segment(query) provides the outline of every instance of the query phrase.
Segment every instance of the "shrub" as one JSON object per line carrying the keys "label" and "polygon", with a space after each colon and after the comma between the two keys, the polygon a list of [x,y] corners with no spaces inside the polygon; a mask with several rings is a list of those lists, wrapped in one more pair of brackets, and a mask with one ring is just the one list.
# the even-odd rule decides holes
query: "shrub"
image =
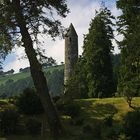
{"label": "shrub", "polygon": [[19,115],[17,111],[15,109],[11,108],[6,108],[8,109],[4,109],[4,110],[0,112],[0,121],[1,119],[0,126],[1,134],[6,135],[12,134],[16,133],[16,130],[18,122]]}
{"label": "shrub", "polygon": [[35,90],[28,88],[23,91],[23,94],[20,95],[17,99],[16,104],[19,109],[19,111],[20,111],[25,114],[29,115],[40,114],[44,112],[44,110],[41,103],[40,99],[35,91]]}
{"label": "shrub", "polygon": [[36,135],[41,133],[41,122],[40,122],[37,120],[32,118],[31,120],[31,118],[27,120],[26,125],[26,126],[28,133],[32,135]]}
{"label": "shrub", "polygon": [[103,137],[105,137],[110,140],[117,140],[119,136],[119,134],[117,130],[113,127],[109,127],[105,128]]}
{"label": "shrub", "polygon": [[62,104],[57,104],[57,109],[65,115],[71,116],[71,118],[75,118],[75,117],[79,116],[80,110],[80,106],[76,104],[73,102],[72,103]]}
{"label": "shrub", "polygon": [[78,126],[83,125],[84,119],[80,117],[72,119],[70,123],[73,125],[77,125]]}
{"label": "shrub", "polygon": [[133,112],[128,112],[128,113],[124,118],[124,132],[126,136],[131,137],[132,140],[136,140],[140,139],[140,111],[137,110]]}
{"label": "shrub", "polygon": [[111,127],[113,123],[113,117],[114,116],[110,115],[106,117],[105,116],[104,123],[105,125]]}

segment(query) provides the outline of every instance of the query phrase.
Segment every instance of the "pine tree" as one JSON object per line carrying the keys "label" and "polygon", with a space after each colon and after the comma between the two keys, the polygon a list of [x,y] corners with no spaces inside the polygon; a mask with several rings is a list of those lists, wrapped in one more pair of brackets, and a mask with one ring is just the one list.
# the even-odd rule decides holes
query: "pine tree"
{"label": "pine tree", "polygon": [[107,9],[108,8],[102,7],[99,12],[96,12],[96,14],[95,18],[91,21],[89,31],[89,33],[85,36],[83,50],[84,48],[83,57],[85,59],[85,63],[84,68],[86,72],[86,78],[88,86],[88,93],[89,97],[110,97],[113,95],[114,89],[113,72],[112,68],[111,55],[113,48],[111,40],[114,37],[113,34],[112,24],[113,26],[112,19],[114,19],[114,18],[111,14],[111,12]]}
{"label": "pine tree", "polygon": [[117,3],[117,7],[122,10],[122,15],[118,17],[119,19],[118,26],[118,30],[124,37],[123,41],[119,42],[119,44],[121,51],[121,62],[122,64],[120,72],[120,76],[118,88],[118,92],[121,94],[125,95],[129,98],[131,96],[138,96],[140,92],[140,88],[139,84],[140,80],[140,42],[139,37],[140,39],[140,1],[136,0],[118,0]]}

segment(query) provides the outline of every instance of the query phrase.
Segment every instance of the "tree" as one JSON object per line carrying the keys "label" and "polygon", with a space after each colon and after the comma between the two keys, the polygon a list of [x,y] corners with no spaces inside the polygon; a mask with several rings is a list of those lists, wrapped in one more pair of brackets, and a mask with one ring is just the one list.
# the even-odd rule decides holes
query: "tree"
{"label": "tree", "polygon": [[[4,75],[2,64],[2,61],[6,58],[7,54],[11,51],[12,47],[11,47],[13,43],[9,38],[11,38],[11,36],[6,33],[7,29],[2,25],[0,25],[0,75]],[[3,34],[4,33],[6,34]]]}
{"label": "tree", "polygon": [[[124,36],[123,41],[119,42],[119,44],[121,51],[121,63],[120,76],[118,88],[118,92],[121,94],[126,89],[130,91],[127,94],[128,100],[134,96],[138,96],[140,92],[140,83],[139,85],[140,79],[140,40],[139,42],[140,34],[140,10],[140,1],[136,0],[118,0],[117,3],[117,7],[122,10],[122,15],[118,17],[119,21],[118,22],[118,32]],[[127,86],[128,84],[128,83],[132,86]],[[135,87],[135,91],[134,89]]]}
{"label": "tree", "polygon": [[111,13],[107,8],[103,7],[102,7],[98,13],[96,10],[96,13],[95,18],[91,21],[90,25],[89,32],[86,36],[85,34],[83,50],[84,48],[83,54],[83,58],[85,62],[84,67],[85,67],[87,83],[88,85],[88,93],[89,97],[110,97],[113,95],[114,89],[113,72],[112,67],[111,56],[113,48],[111,40],[114,36],[113,37],[113,32],[112,25],[113,27],[112,19],[114,19],[114,18],[111,14]]}
{"label": "tree", "polygon": [[[0,41],[3,36],[6,41],[6,39],[11,43],[12,41],[13,45],[20,44],[25,48],[25,52],[29,60],[31,72],[31,75],[33,79],[35,87],[38,93],[47,116],[48,123],[50,127],[50,130],[53,136],[56,137],[62,132],[62,129],[59,117],[50,97],[46,79],[43,72],[42,71],[42,67],[37,58],[37,51],[35,51],[34,46],[35,41],[38,42],[37,38],[39,33],[47,33],[53,38],[61,33],[61,25],[60,21],[53,18],[53,14],[57,14],[62,17],[66,17],[66,15],[68,12],[67,6],[65,2],[65,0],[58,0],[60,1],[54,0],[55,1],[49,0],[4,0],[0,5],[0,26],[2,30],[2,36],[0,36]],[[4,43],[2,43],[2,47],[5,48]]]}
{"label": "tree", "polygon": [[40,99],[37,94],[35,90],[32,88],[28,88],[24,89],[22,94],[21,95],[17,97],[16,102],[16,104],[18,108],[23,114],[30,115],[40,114],[44,112]]}
{"label": "tree", "polygon": [[72,99],[83,98],[88,98],[88,93],[87,95],[88,89],[87,84],[88,86],[88,84],[86,80],[86,75],[87,73],[85,67],[85,61],[83,57],[84,56],[80,56],[78,59],[77,63],[75,65],[74,70],[70,79],[67,83],[66,88],[65,95],[66,93],[66,100],[71,101]]}
{"label": "tree", "polygon": [[55,59],[54,59],[51,57],[44,57],[44,55],[42,59],[41,57],[41,62],[42,66],[46,67],[55,66],[57,64]]}

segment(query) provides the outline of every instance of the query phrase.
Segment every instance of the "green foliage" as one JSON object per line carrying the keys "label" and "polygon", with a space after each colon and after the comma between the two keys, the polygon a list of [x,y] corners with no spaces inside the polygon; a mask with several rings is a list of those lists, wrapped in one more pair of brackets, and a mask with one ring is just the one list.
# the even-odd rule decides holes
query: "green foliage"
{"label": "green foliage", "polygon": [[139,132],[140,128],[140,111],[138,110],[137,110],[133,112],[128,112],[128,113],[124,118],[124,132],[126,135],[127,136],[131,138],[131,140],[136,140],[140,139],[140,130]]}
{"label": "green foliage", "polygon": [[[30,34],[32,35],[33,39],[33,41],[37,41],[37,34],[40,33],[40,28],[42,25],[42,30],[41,32],[45,34],[47,33],[48,34],[53,38],[61,33],[62,29],[61,22],[58,20],[51,17],[51,15],[55,12],[61,17],[66,17],[66,16],[69,11],[66,4],[65,0],[55,1],[51,2],[53,1],[42,0],[38,2],[38,1],[27,0],[26,2],[22,0],[20,3],[20,10],[22,10],[25,22],[27,26],[28,30],[30,30]],[[15,14],[17,8],[15,8],[15,3],[16,5],[18,1],[14,1],[6,0],[7,1],[0,2],[0,7],[1,11],[0,14],[1,18],[0,21],[1,31],[2,33],[0,37],[1,43],[0,41],[1,46],[4,46],[3,49],[6,49],[16,44],[18,45],[22,43],[20,42],[23,41],[18,38],[20,36],[19,31],[20,31],[19,28],[20,26],[18,22],[18,18],[17,13]],[[46,16],[44,13],[44,10],[46,11],[45,13],[50,13],[50,16]]]}
{"label": "green foliage", "polygon": [[15,134],[17,130],[17,127],[19,116],[18,112],[13,108],[9,108],[11,107],[4,109],[1,111],[0,112],[0,135],[6,135]]}
{"label": "green foliage", "polygon": [[[45,111],[48,117],[48,122],[53,136],[56,137],[55,134],[59,135],[61,133],[62,127],[61,129],[61,124],[57,113],[49,95],[49,92],[46,79],[42,70],[42,67],[38,60],[37,55],[40,55],[40,50],[38,36],[39,33],[43,34],[42,33],[50,35],[53,39],[62,33],[62,28],[60,20],[55,20],[58,16],[62,17],[66,17],[66,16],[69,11],[67,7],[66,2],[65,0],[54,1],[48,0],[42,0],[38,1],[34,0],[25,0],[27,1],[21,0],[8,0],[4,1],[0,1],[0,27],[3,27],[2,32],[0,36],[0,40],[4,38],[5,41],[7,36],[9,36],[8,41],[14,43],[11,46],[17,45],[22,46],[25,48],[25,52],[29,60],[31,69],[31,75],[33,79],[35,87],[37,91],[41,98],[40,98],[45,109]],[[53,16],[57,14],[57,15],[54,19]],[[5,48],[4,44],[1,44],[4,46],[1,48]],[[37,47],[35,47],[34,48],[35,42]]]}
{"label": "green foliage", "polygon": [[106,8],[101,8],[99,12],[96,12],[96,14],[95,18],[91,21],[90,25],[89,32],[88,34],[84,36],[84,43],[83,50],[84,48],[83,54],[79,59],[75,67],[75,70],[72,77],[71,78],[68,82],[66,86],[66,95],[70,97],[71,98],[77,98],[98,97],[108,97],[113,96],[116,87],[115,86],[115,78],[113,76],[113,72],[111,56],[113,48],[111,41],[111,39],[113,39],[112,19],[114,19],[114,17],[112,16],[110,11]]}
{"label": "green foliage", "polygon": [[[128,107],[128,106],[124,100],[124,98],[110,98],[100,99],[96,98],[90,99],[92,98],[88,99],[76,99],[74,102],[80,106],[80,114],[76,116],[78,117],[73,118],[63,115],[63,113],[59,112],[62,116],[63,125],[65,129],[68,133],[63,134],[61,140],[94,140],[130,140],[124,133],[122,124],[123,118],[128,112],[133,110]],[[24,135],[14,135],[1,138],[0,139],[17,140],[42,140],[46,139],[44,137],[27,135],[24,132]],[[26,124],[26,120],[32,118],[38,121],[41,121],[45,117],[41,115],[34,115],[33,117],[29,116],[25,116],[23,114],[20,120],[21,120],[22,129],[25,125],[23,126],[24,121]],[[112,127],[109,126],[104,124],[104,120],[107,116],[111,116],[109,115],[113,115],[113,123]],[[136,107],[140,107],[140,97],[136,97],[132,102],[138,106]],[[7,100],[0,100],[0,106],[7,103]],[[50,140],[49,135],[45,133],[45,137],[47,136],[47,139]],[[80,121],[81,119],[82,123],[78,124],[77,121]],[[86,127],[89,124],[90,128]],[[84,126],[85,128],[84,132],[83,130]],[[110,106],[115,106],[113,110],[113,107]],[[84,120],[82,122],[81,118],[82,119]],[[41,130],[37,131],[40,132],[40,131]],[[73,121],[72,123],[70,122]]]}
{"label": "green foliage", "polygon": [[84,62],[84,58],[83,60],[82,55],[78,60],[78,61],[75,66],[74,69],[73,75],[72,75],[70,79],[67,83],[68,84],[64,86],[67,86],[65,87],[66,89],[65,93],[68,99],[69,97],[70,101],[71,99],[82,98],[87,98],[88,96],[87,91],[88,93],[87,86],[86,75],[84,67],[85,63]]}
{"label": "green foliage", "polygon": [[[121,51],[121,65],[119,80],[118,91],[122,94],[126,93],[127,95],[130,94],[129,96],[133,97],[134,96],[138,96],[140,93],[140,88],[139,84],[140,80],[140,42],[139,37],[140,39],[140,32],[139,28],[140,22],[140,12],[139,5],[140,7],[140,2],[136,0],[127,0],[129,1],[123,0],[118,0],[117,3],[117,7],[122,10],[122,13],[120,17],[119,15],[118,29],[119,33],[120,33],[124,36],[123,41],[119,42],[119,44]],[[127,91],[129,93],[123,92],[127,90]]]}
{"label": "green foliage", "polygon": [[119,79],[120,69],[121,65],[120,58],[120,54],[112,54],[111,56],[113,68],[113,77],[115,85],[115,91],[117,91],[117,88]]}
{"label": "green foliage", "polygon": [[70,104],[70,102],[68,103],[62,104],[64,103],[59,103],[57,104],[57,108],[62,114],[67,115],[72,117],[70,118],[74,118],[79,116],[80,114],[80,109],[81,109],[79,105],[74,103],[73,100]]}
{"label": "green foliage", "polygon": [[110,11],[106,8],[101,8],[99,12],[97,12],[95,17],[91,22],[90,24],[89,33],[85,36],[84,41],[84,46],[83,59],[84,57],[86,64],[85,62],[86,77],[88,85],[88,96],[91,97],[109,97],[113,95],[114,89],[113,72],[112,68],[111,55],[111,51],[113,48],[111,41],[111,40],[113,37],[113,31],[112,26],[113,24],[111,20],[114,17],[112,16]]}
{"label": "green foliage", "polygon": [[22,79],[26,78],[30,76],[30,73],[16,73],[18,74],[14,74],[8,75],[0,76],[0,85],[2,84],[6,84],[4,83],[9,79],[13,80],[14,82],[19,80]]}
{"label": "green foliage", "polygon": [[135,95],[136,97],[137,91],[135,85],[134,83],[133,85],[133,81],[129,82],[130,81],[123,83],[126,85],[124,85],[122,93],[123,93],[123,94],[126,98],[127,104],[128,102],[129,107],[132,107],[131,103],[132,101],[132,99]]}
{"label": "green foliage", "polygon": [[41,103],[40,99],[34,89],[26,88],[23,92],[23,94],[22,94],[18,97],[17,98],[16,104],[20,111],[25,114],[29,115],[40,114],[44,112],[44,110]]}
{"label": "green foliage", "polygon": [[48,82],[48,86],[50,91],[50,95],[53,97],[62,95],[63,94],[64,80],[64,70],[63,69],[59,69],[59,67],[57,70],[57,68],[53,70],[46,73],[47,80]]}
{"label": "green foliage", "polygon": [[106,116],[104,120],[104,124],[110,127],[113,125],[113,115],[108,115],[110,116]]}

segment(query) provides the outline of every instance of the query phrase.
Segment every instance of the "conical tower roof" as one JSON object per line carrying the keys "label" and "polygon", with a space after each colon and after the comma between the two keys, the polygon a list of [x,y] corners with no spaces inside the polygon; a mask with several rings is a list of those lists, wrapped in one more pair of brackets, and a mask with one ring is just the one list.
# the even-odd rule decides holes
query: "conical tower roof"
{"label": "conical tower roof", "polygon": [[66,34],[66,36],[76,36],[77,37],[78,36],[72,23],[71,23]]}

